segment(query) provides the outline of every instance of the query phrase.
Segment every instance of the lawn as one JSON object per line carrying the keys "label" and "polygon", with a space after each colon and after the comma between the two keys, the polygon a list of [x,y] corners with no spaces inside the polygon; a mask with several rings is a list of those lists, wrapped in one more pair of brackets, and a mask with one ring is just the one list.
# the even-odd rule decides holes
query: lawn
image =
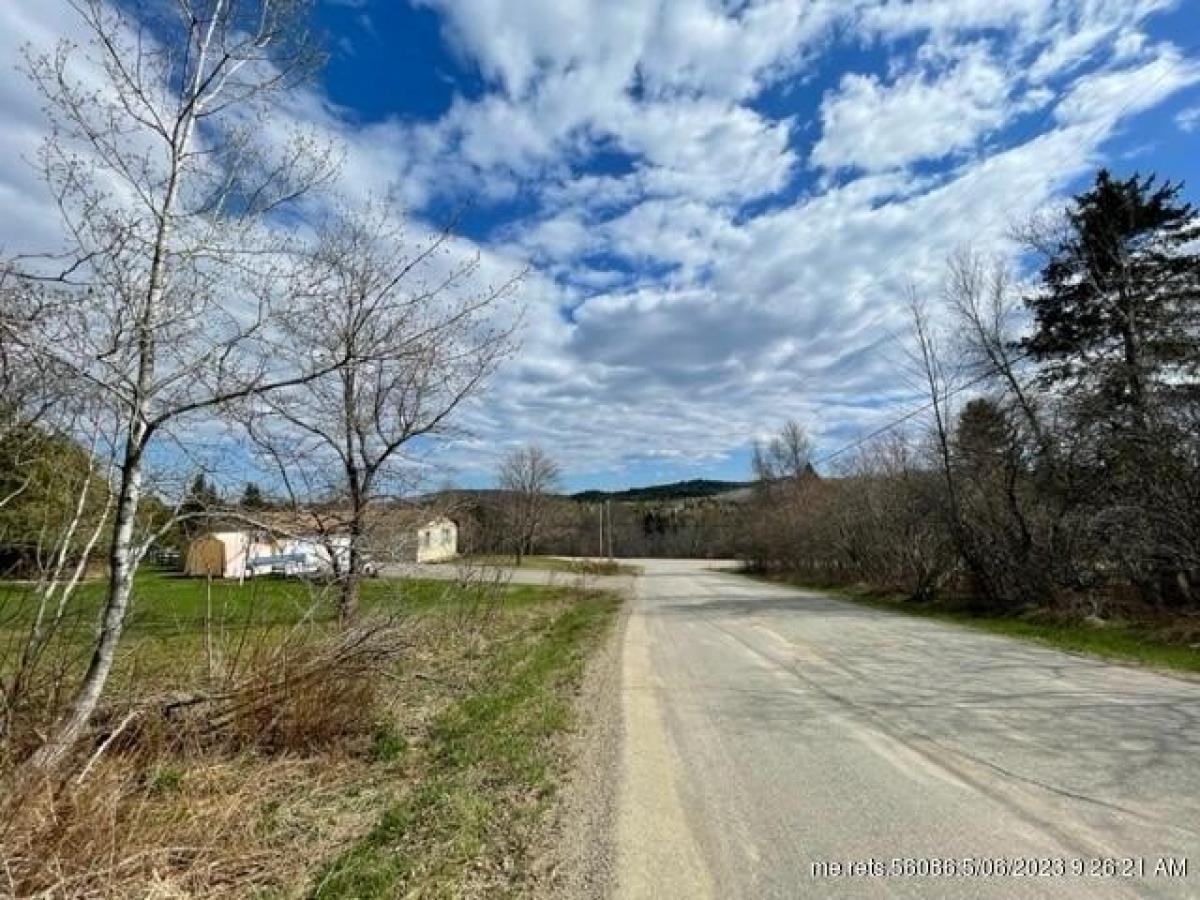
{"label": "lawn", "polygon": [[932,619],[1100,658],[1174,671],[1200,673],[1200,648],[1193,643],[1183,642],[1161,627],[1115,622],[1100,625],[1083,621],[1046,621],[1032,617],[978,615],[966,610],[912,601],[897,595],[886,595],[863,589],[824,586],[786,576],[753,576],[777,583],[783,583],[835,595],[853,602],[901,614]]}
{"label": "lawn", "polygon": [[[263,577],[240,583],[233,580],[192,578],[173,573],[150,570],[140,573],[135,582],[127,628],[131,633],[167,630],[181,632],[202,629],[209,620],[258,625],[293,624],[303,619],[320,622],[336,619],[329,585],[288,578]],[[364,611],[391,611],[399,613],[424,611],[447,612],[449,598],[463,603],[475,593],[488,587],[482,579],[472,588],[444,580],[375,578],[361,581],[360,600]],[[30,621],[33,611],[29,585],[17,582],[0,582],[0,628],[13,628]],[[68,619],[92,619],[107,587],[102,580],[81,584],[68,611]],[[536,586],[512,586],[502,595],[506,604],[534,603],[544,592]]]}
{"label": "lawn", "polygon": [[[194,676],[194,668],[203,658],[208,644],[262,647],[301,628],[318,635],[334,632],[337,618],[332,585],[287,578],[259,578],[240,583],[232,580],[191,578],[171,572],[147,570],[137,576],[123,639],[113,675],[118,686],[131,679],[158,679],[163,690],[178,688]],[[378,614],[403,619],[473,615],[496,603],[512,609],[556,597],[555,588],[530,585],[509,585],[502,588],[485,578],[460,582],[442,580],[377,578],[361,582],[360,609],[364,615]],[[105,589],[103,581],[92,581],[80,585],[63,616],[61,634],[52,647],[65,666],[82,666]],[[22,583],[0,582],[0,674],[10,670],[35,612],[30,586]]]}
{"label": "lawn", "polygon": [[[371,674],[369,683],[324,690],[317,684],[316,706],[280,705],[281,714],[315,717],[290,731],[271,719],[262,725],[301,738],[281,745],[251,735],[240,743],[173,745],[157,724],[112,747],[82,785],[68,784],[50,812],[37,811],[0,835],[0,852],[10,864],[0,879],[0,894],[30,894],[75,877],[106,884],[110,894],[293,897],[490,896],[525,892],[538,827],[569,767],[561,738],[575,726],[574,699],[587,658],[606,634],[621,600],[616,595],[567,585],[541,586],[373,578],[362,585],[363,618],[383,615],[399,629],[405,649],[389,670]],[[268,648],[298,631],[306,636],[294,661],[338,633],[327,589],[289,580],[214,582],[146,571],[136,581],[134,607],[107,697],[172,695],[203,683],[208,647],[215,642],[225,663],[232,664],[244,644]],[[31,613],[28,585],[0,584],[0,640],[19,641]],[[83,649],[103,592],[103,584],[87,584],[73,601],[65,644]]]}

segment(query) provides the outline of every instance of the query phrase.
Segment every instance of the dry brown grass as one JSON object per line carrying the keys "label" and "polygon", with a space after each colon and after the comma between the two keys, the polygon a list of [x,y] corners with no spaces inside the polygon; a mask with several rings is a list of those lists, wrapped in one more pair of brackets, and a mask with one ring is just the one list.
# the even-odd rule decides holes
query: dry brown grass
{"label": "dry brown grass", "polygon": [[584,560],[573,561],[573,571],[586,575],[601,576],[631,575],[640,573],[641,568],[637,566],[618,562],[614,560],[596,559],[588,559]]}
{"label": "dry brown grass", "polygon": [[258,636],[253,647],[241,647],[238,663],[218,678],[197,678],[194,692],[125,697],[107,707],[66,776],[33,778],[17,763],[4,774],[0,835],[0,894],[17,897],[242,896],[251,886],[298,887],[306,872],[294,854],[298,847],[317,860],[362,829],[353,804],[340,810],[347,785],[355,784],[361,793],[369,776],[366,755],[381,712],[380,690],[421,625],[373,619],[347,631],[331,634],[309,629],[288,629],[284,635]]}
{"label": "dry brown grass", "polygon": [[[547,623],[571,608],[576,596],[568,591],[485,583],[431,589],[375,604],[381,613],[344,632],[311,616],[301,604],[296,618],[199,629],[191,618],[134,632],[110,683],[109,698],[71,764],[59,778],[34,780],[21,765],[66,695],[53,675],[33,684],[0,756],[0,896],[62,898],[309,896],[329,865],[377,828],[386,811],[424,789],[430,776],[427,745],[447,711],[496,684],[494,661],[516,642],[523,647]],[[496,804],[509,803],[497,789]]]}

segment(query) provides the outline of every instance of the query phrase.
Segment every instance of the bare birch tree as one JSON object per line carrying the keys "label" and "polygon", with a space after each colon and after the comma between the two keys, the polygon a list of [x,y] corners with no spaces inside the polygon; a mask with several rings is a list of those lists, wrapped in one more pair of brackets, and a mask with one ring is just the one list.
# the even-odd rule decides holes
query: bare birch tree
{"label": "bare birch tree", "polygon": [[[0,440],[0,493],[13,502],[0,507],[0,544],[5,550],[6,562],[27,584],[20,590],[9,592],[4,599],[4,615],[15,620],[0,655],[4,657],[0,682],[3,718],[0,722],[0,740],[8,737],[17,710],[27,709],[39,691],[33,688],[53,675],[54,665],[44,667],[43,660],[55,640],[67,632],[81,632],[71,602],[98,545],[106,535],[115,496],[111,489],[110,436],[89,410],[80,410],[69,420],[61,409],[54,418],[74,426],[70,432],[48,432],[43,424],[8,440]],[[87,445],[78,445],[74,438],[80,431],[92,435]],[[15,483],[21,491],[9,489]]]}
{"label": "bare birch tree", "polygon": [[536,541],[550,505],[551,494],[557,490],[561,476],[561,470],[557,462],[539,447],[532,444],[512,449],[502,460],[498,474],[498,486],[507,493],[509,540],[513,549],[516,566],[520,566],[524,556],[532,554]]}
{"label": "bare birch tree", "polygon": [[112,410],[114,506],[108,551],[109,580],[91,659],[72,703],[32,761],[37,768],[57,765],[80,735],[101,697],[129,608],[133,577],[151,539],[135,527],[146,491],[147,454],[157,438],[232,400],[293,383],[336,367],[342,360],[315,358],[302,370],[281,366],[271,325],[277,304],[288,288],[288,248],[270,236],[271,213],[332,175],[331,152],[303,135],[280,137],[271,117],[271,99],[309,76],[317,62],[301,16],[305,5],[297,0],[188,0],[137,9],[140,20],[100,0],[71,0],[88,37],[82,48],[63,41],[54,51],[27,54],[27,72],[43,96],[51,129],[37,160],[61,214],[67,244],[59,254],[10,260],[7,272],[27,284],[52,282],[58,287],[40,296],[38,314],[8,338],[62,373],[73,390]]}
{"label": "bare birch tree", "polygon": [[458,253],[448,231],[413,241],[391,202],[379,202],[358,210],[343,207],[318,225],[318,237],[308,265],[308,290],[296,298],[281,324],[282,352],[298,368],[310,357],[347,359],[347,364],[328,374],[256,399],[246,419],[253,439],[272,465],[294,504],[303,506],[325,542],[337,582],[339,618],[344,625],[353,619],[371,540],[368,518],[383,496],[400,493],[407,451],[419,439],[447,433],[461,404],[477,393],[511,349],[516,317],[502,308],[519,280],[519,273],[491,285],[481,283],[478,257]]}

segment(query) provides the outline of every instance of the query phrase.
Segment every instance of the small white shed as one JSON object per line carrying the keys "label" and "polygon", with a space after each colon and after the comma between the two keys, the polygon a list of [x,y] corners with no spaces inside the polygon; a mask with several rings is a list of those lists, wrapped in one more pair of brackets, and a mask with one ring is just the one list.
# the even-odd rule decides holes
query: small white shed
{"label": "small white shed", "polygon": [[250,573],[248,563],[257,558],[275,555],[279,552],[278,543],[260,533],[247,530],[223,530],[207,532],[192,540],[188,548],[184,570],[187,575],[237,579],[243,578]]}
{"label": "small white shed", "polygon": [[437,517],[416,528],[416,539],[415,558],[418,563],[428,563],[445,561],[454,558],[458,552],[458,526],[454,521],[446,517]]}

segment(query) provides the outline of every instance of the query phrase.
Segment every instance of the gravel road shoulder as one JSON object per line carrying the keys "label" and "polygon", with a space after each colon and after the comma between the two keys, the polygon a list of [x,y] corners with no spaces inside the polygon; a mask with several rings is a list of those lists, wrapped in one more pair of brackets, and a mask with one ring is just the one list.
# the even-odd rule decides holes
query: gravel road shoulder
{"label": "gravel road shoulder", "polygon": [[622,579],[621,592],[627,599],[606,641],[589,661],[577,702],[578,727],[564,748],[572,772],[561,789],[555,811],[547,817],[537,861],[534,897],[585,900],[610,897],[614,893],[616,816],[623,733],[621,697],[623,647],[634,595],[633,579]]}

